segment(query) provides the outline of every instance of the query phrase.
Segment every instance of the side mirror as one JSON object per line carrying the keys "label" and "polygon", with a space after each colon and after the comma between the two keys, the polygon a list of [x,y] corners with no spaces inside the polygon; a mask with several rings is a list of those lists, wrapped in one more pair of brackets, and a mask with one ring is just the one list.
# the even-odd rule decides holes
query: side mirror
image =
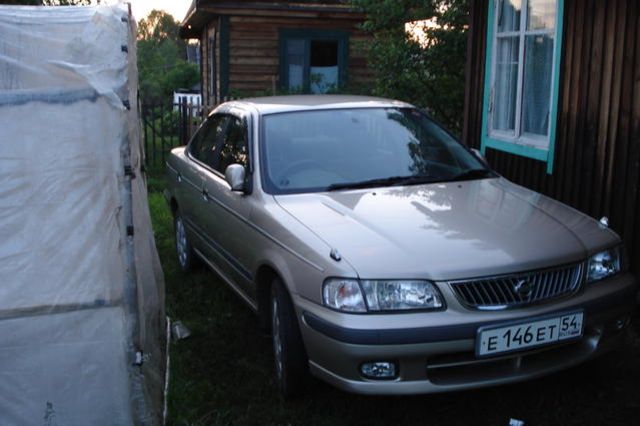
{"label": "side mirror", "polygon": [[470,148],[471,152],[475,155],[476,158],[482,162],[485,166],[489,167],[489,164],[487,160],[480,150],[474,148]]}
{"label": "side mirror", "polygon": [[237,164],[231,164],[226,168],[225,173],[225,179],[230,186],[232,191],[244,191],[245,187],[245,169],[243,165]]}

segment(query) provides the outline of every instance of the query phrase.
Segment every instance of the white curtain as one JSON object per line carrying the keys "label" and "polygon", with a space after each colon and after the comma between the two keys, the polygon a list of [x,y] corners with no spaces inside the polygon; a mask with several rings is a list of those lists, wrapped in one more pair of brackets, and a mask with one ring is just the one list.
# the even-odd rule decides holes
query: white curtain
{"label": "white curtain", "polygon": [[553,53],[554,38],[549,35],[531,35],[525,37],[525,56],[523,90],[522,123],[522,132],[540,135],[548,136],[552,75]]}
{"label": "white curtain", "polygon": [[515,131],[515,115],[517,95],[518,67],[519,45],[519,39],[516,35],[515,37],[501,37],[497,39],[496,48],[496,65],[495,72],[493,121],[492,128],[496,130],[511,131]]}

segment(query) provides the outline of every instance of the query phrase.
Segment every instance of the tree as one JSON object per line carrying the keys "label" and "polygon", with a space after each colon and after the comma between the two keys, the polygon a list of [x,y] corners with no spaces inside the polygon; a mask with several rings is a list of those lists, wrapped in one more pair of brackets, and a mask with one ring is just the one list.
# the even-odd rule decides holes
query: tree
{"label": "tree", "polygon": [[138,25],[138,63],[140,82],[140,91],[142,99],[146,102],[168,102],[174,90],[182,88],[189,88],[198,83],[199,79],[199,70],[197,66],[186,61],[186,43],[179,38],[179,23],[169,14],[163,11],[153,10],[147,17],[141,20]]}
{"label": "tree", "polygon": [[172,40],[183,43],[179,36],[179,22],[175,21],[173,16],[163,11],[153,9],[148,16],[140,21],[138,25],[138,39],[148,41],[160,42],[168,40]]}
{"label": "tree", "polygon": [[[455,132],[460,132],[464,100],[465,62],[468,16],[468,0],[351,0],[354,5],[365,12],[367,18],[361,27],[373,37],[373,41],[367,45],[370,66],[374,72],[375,80],[374,91],[377,95],[405,100],[428,109],[436,119]],[[425,37],[421,40],[405,29],[407,22],[412,30],[422,31]]]}

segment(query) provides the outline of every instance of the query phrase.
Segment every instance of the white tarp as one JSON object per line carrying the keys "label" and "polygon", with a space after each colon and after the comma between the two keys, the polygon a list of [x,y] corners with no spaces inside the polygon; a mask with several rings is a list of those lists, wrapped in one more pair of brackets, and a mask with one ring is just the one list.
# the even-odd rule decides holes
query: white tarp
{"label": "white tarp", "polygon": [[82,7],[22,7],[0,6],[0,425],[158,424],[162,421],[165,359],[164,283],[152,233],[143,170],[137,105],[136,26],[125,5]]}

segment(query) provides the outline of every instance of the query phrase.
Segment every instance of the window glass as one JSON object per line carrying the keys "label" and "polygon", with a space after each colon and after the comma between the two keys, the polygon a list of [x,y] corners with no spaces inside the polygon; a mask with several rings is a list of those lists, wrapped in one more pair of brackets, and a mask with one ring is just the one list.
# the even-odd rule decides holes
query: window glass
{"label": "window glass", "polygon": [[311,92],[316,94],[325,93],[336,88],[338,84],[338,41],[311,41],[310,48],[310,86]]}
{"label": "window glass", "polygon": [[240,164],[246,167],[248,156],[248,141],[247,128],[244,121],[236,117],[229,117],[229,124],[226,130],[224,140],[220,154],[220,158],[217,170],[223,174],[227,167],[232,164]]}
{"label": "window glass", "polygon": [[285,32],[282,41],[283,45],[282,70],[284,74],[282,78],[286,83],[286,89],[292,92],[299,92],[320,94],[329,92],[337,88],[347,65],[341,54],[347,47],[348,35],[339,31],[312,31],[292,30],[289,34]]}
{"label": "window glass", "polygon": [[525,39],[525,51],[522,111],[522,132],[546,136],[549,129],[550,101],[553,58],[553,37],[549,35],[527,35]]}
{"label": "window glass", "polygon": [[546,29],[551,29],[555,27],[556,11],[556,0],[528,0],[527,21],[527,30]]}
{"label": "window glass", "polygon": [[472,169],[484,169],[483,165],[449,134],[418,110],[411,108],[363,108],[357,109],[318,110],[266,115],[264,121],[265,136],[262,147],[266,191],[273,193],[309,192],[326,190],[329,185],[395,177],[426,177],[436,181],[444,181]]}
{"label": "window glass", "polygon": [[288,75],[288,88],[292,90],[299,90],[303,89],[304,79],[305,45],[305,41],[298,39],[289,39],[287,42],[287,53]]}
{"label": "window glass", "polygon": [[[554,66],[555,31],[557,8],[557,0],[501,0],[496,3],[496,30],[493,36],[493,62],[489,114],[489,133],[494,138],[513,143],[517,143],[544,149],[548,148]],[[524,25],[518,24],[521,19]]]}
{"label": "window glass", "polygon": [[497,130],[515,131],[515,126],[517,93],[519,62],[518,64],[519,52],[519,37],[502,37],[497,39],[496,64],[496,77],[494,91],[494,103],[493,128]]}
{"label": "window glass", "polygon": [[189,146],[189,153],[196,159],[212,168],[216,169],[219,164],[219,150],[223,132],[227,119],[224,115],[217,115],[209,118],[199,130],[194,137]]}
{"label": "window glass", "polygon": [[501,0],[497,2],[498,11],[497,12],[498,16],[497,29],[498,32],[504,32],[519,31],[520,27],[521,13],[521,0]]}

